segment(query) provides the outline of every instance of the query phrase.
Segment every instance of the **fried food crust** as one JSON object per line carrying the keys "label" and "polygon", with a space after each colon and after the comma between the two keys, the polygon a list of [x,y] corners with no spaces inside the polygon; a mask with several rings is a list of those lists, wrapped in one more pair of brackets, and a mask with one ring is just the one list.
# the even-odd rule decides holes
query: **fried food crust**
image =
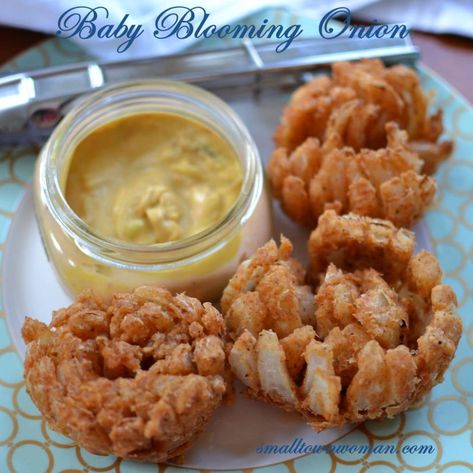
{"label": "fried food crust", "polygon": [[55,311],[50,326],[27,317],[21,333],[27,345],[25,364],[26,386],[31,397],[51,428],[73,439],[81,446],[97,454],[114,454],[118,457],[159,463],[181,455],[205,426],[211,415],[221,403],[226,389],[226,358],[224,348],[225,327],[221,314],[209,303],[202,304],[197,300],[181,294],[174,296],[167,290],[149,287],[139,287],[132,293],[117,293],[109,300],[98,299],[92,292],[85,292],[69,307]]}
{"label": "fried food crust", "polygon": [[243,262],[229,282],[222,295],[221,304],[230,337],[235,340],[246,330],[256,337],[263,329],[270,328],[281,338],[292,333],[297,329],[303,327],[313,316],[313,295],[309,286],[303,284],[305,272],[299,262],[290,256],[293,250],[292,243],[282,235],[279,249],[274,240],[270,241],[256,251],[253,257]]}
{"label": "fried food crust", "polygon": [[362,215],[390,220],[398,226],[410,227],[423,213],[434,197],[436,185],[432,175],[442,161],[448,158],[453,148],[452,141],[438,141],[443,129],[441,109],[431,116],[427,114],[428,96],[422,91],[417,73],[403,64],[386,68],[380,60],[370,59],[357,62],[340,62],[332,65],[332,77],[320,76],[296,90],[282,114],[281,122],[274,135],[276,148],[270,159],[268,171],[274,195],[280,200],[284,211],[299,224],[313,227],[325,209],[334,209],[341,213],[353,212]]}
{"label": "fried food crust", "polygon": [[[429,117],[428,113],[429,97],[422,90],[419,77],[413,69],[402,65],[387,67],[378,59],[366,59],[355,62],[338,62],[333,64],[331,77],[318,76],[295,91],[283,111],[280,124],[274,135],[274,140],[277,147],[286,148],[289,154],[309,137],[313,137],[323,141],[327,136],[327,129],[332,122],[337,121],[344,126],[340,138],[344,146],[349,146],[357,151],[363,148],[376,149],[386,146],[385,125],[392,120],[408,133],[409,141],[434,145],[442,145],[436,142],[443,131],[441,109]],[[444,142],[450,144],[439,147],[437,154],[433,148],[421,156],[425,162],[425,171],[430,174],[451,148],[451,142]],[[350,102],[349,113],[340,113],[340,109]]]}
{"label": "fried food crust", "polygon": [[311,233],[308,244],[310,266],[309,271],[312,279],[317,280],[319,276],[325,272],[330,263],[341,269],[352,272],[364,268],[372,268],[383,274],[384,279],[392,284],[394,284],[401,279],[412,257],[415,247],[415,238],[414,233],[403,228],[397,228],[389,221],[364,217],[353,214],[339,216],[332,210],[327,210],[319,219],[317,227]]}
{"label": "fried food crust", "polygon": [[407,140],[407,133],[399,129],[395,122],[386,123],[387,147],[378,149],[362,149],[356,153],[352,148],[345,147],[338,130],[328,131],[329,138],[322,146],[316,138],[308,138],[289,155],[286,148],[277,148],[271,157],[268,169],[275,195],[279,199],[285,212],[295,221],[307,226],[314,226],[318,218],[326,209],[331,208],[342,214],[352,212],[361,215],[383,218],[389,220],[398,226],[411,227],[433,201],[436,189],[435,179],[420,172],[422,163],[417,154],[413,152]]}
{"label": "fried food crust", "polygon": [[[230,365],[236,377],[246,385],[246,394],[287,410],[300,412],[316,431],[349,423],[392,416],[418,403],[442,378],[455,352],[462,330],[461,320],[454,313],[457,304],[452,288],[441,283],[441,270],[435,257],[424,250],[414,256],[415,236],[411,231],[395,228],[391,222],[351,214],[340,217],[330,209],[321,216],[318,227],[312,234],[309,245],[314,293],[304,290],[304,297],[297,299],[295,295],[301,287],[306,288],[304,276],[291,256],[291,243],[283,237],[279,249],[273,240],[257,251],[254,257],[243,263],[227,287],[225,319],[233,327],[241,327],[243,331],[229,329],[235,342],[230,352]],[[254,297],[260,301],[256,314],[265,309],[260,331],[255,330],[255,323],[249,323],[255,306],[243,302]],[[288,311],[287,324],[281,324],[282,308]],[[269,276],[270,285],[261,284]],[[304,318],[301,302],[305,301]],[[238,314],[231,307],[239,307]]]}

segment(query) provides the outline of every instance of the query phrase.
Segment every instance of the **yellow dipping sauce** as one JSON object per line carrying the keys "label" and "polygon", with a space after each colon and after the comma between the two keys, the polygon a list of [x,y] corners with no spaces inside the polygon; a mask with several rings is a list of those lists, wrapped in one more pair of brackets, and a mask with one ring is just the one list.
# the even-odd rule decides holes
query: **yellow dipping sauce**
{"label": "yellow dipping sauce", "polygon": [[103,236],[138,244],[148,245],[182,239],[195,234],[213,225],[226,215],[239,195],[242,182],[242,170],[237,154],[225,139],[202,123],[179,115],[151,112],[126,116],[101,126],[85,137],[73,151],[65,187],[66,200],[75,213],[95,231]]}

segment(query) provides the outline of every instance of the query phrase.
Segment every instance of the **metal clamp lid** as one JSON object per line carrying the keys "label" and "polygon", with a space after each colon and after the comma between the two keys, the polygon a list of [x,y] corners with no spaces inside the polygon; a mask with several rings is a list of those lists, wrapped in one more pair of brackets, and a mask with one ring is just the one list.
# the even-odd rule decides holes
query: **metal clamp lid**
{"label": "metal clamp lid", "polygon": [[55,126],[66,112],[75,98],[103,87],[126,81],[159,77],[186,81],[197,84],[217,93],[222,89],[246,87],[249,91],[261,86],[262,82],[270,80],[272,85],[282,84],[289,79],[308,71],[313,71],[337,61],[378,57],[389,63],[401,62],[413,64],[419,58],[419,52],[409,38],[356,38],[341,37],[333,39],[298,39],[283,53],[276,53],[274,43],[254,44],[250,41],[245,41],[238,47],[119,62],[86,62],[72,65],[39,69],[6,76],[0,78],[0,147],[32,143],[40,143],[47,139]]}

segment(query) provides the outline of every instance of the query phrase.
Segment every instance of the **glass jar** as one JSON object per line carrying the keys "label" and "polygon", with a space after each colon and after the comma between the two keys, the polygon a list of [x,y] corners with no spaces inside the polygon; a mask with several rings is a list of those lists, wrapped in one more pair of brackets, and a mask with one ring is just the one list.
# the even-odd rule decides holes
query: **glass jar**
{"label": "glass jar", "polygon": [[[57,127],[42,150],[36,168],[34,189],[36,214],[46,252],[62,284],[72,296],[88,288],[101,295],[108,295],[114,292],[128,290],[140,285],[158,285],[176,292],[183,291],[202,300],[216,300],[241,261],[250,255],[271,237],[271,205],[257,148],[244,124],[231,108],[215,96],[197,87],[174,81],[155,80],[129,83],[105,89],[87,97],[74,106]],[[197,234],[181,240],[150,245],[139,245],[104,237],[98,234],[73,212],[64,196],[67,174],[73,150],[83,138],[102,125],[121,117],[146,112],[158,112],[176,114],[199,121],[219,134],[233,147],[241,163],[243,175],[241,191],[232,208],[219,222]]]}

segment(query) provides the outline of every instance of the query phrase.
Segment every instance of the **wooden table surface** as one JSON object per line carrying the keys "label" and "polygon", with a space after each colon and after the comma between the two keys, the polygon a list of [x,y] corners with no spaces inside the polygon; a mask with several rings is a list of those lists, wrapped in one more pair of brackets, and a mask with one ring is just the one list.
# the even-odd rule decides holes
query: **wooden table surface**
{"label": "wooden table surface", "polygon": [[[473,104],[473,86],[471,80],[473,76],[473,40],[451,35],[435,35],[413,32],[413,42],[420,47],[423,62],[443,77],[466,97]],[[0,26],[0,64],[6,62],[14,56],[48,38],[49,36],[29,31]]]}

